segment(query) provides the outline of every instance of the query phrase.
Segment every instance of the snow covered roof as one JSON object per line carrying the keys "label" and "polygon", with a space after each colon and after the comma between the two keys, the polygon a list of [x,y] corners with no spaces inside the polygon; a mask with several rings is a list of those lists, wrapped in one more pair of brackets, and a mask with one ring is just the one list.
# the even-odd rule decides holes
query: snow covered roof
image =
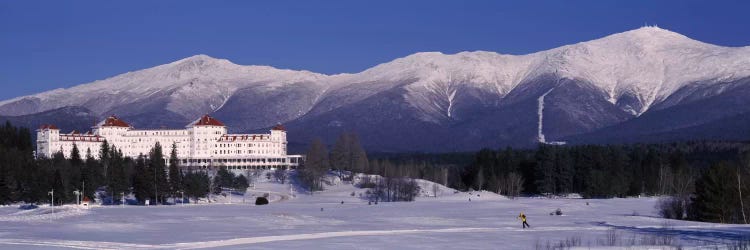
{"label": "snow covered roof", "polygon": [[118,118],[114,115],[111,115],[97,125],[100,127],[131,127],[129,124]]}
{"label": "snow covered roof", "polygon": [[192,123],[193,126],[225,126],[222,122],[208,115],[203,115],[201,118]]}

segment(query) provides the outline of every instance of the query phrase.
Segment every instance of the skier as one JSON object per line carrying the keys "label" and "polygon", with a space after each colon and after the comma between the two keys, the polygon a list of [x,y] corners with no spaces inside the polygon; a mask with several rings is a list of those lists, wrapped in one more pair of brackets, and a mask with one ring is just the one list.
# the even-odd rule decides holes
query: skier
{"label": "skier", "polygon": [[522,220],[522,225],[524,229],[527,227],[531,228],[529,227],[531,226],[527,223],[525,214],[522,211],[518,217],[519,218]]}

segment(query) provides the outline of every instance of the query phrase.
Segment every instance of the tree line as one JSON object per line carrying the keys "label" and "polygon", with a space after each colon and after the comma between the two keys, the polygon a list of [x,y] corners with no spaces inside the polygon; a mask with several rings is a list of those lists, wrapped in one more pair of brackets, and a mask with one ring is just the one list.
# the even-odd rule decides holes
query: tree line
{"label": "tree line", "polygon": [[521,149],[505,148],[496,150],[486,149],[473,153],[426,154],[422,153],[392,154],[381,154],[374,156],[365,172],[378,175],[425,179],[460,190],[486,190],[509,196],[530,195],[561,195],[576,193],[586,198],[603,198],[636,196],[643,195],[660,197],[658,208],[662,216],[669,218],[728,223],[748,223],[750,214],[750,144],[742,142],[702,141],[673,143],[622,145],[582,145],[564,146],[540,144],[535,149]]}
{"label": "tree line", "polygon": [[[376,159],[369,159],[367,154],[361,145],[357,135],[353,133],[342,133],[337,139],[329,152],[327,146],[319,139],[313,140],[307,153],[305,164],[298,169],[297,178],[300,184],[310,192],[323,190],[328,171],[333,170],[342,181],[354,182],[354,175],[358,173],[363,174],[356,184],[363,188],[368,188],[368,198],[373,201],[413,201],[421,189],[415,179],[424,179],[448,185],[449,179],[459,175],[454,164],[445,164],[444,159],[454,159],[455,156],[445,156],[441,154],[429,155],[379,154]],[[432,160],[433,156],[439,160]]]}
{"label": "tree line", "polygon": [[[99,150],[99,159],[94,158],[91,151],[80,152],[75,143],[67,159],[60,151],[47,158],[35,158],[30,129],[15,127],[7,121],[0,129],[0,204],[9,204],[14,202],[43,203],[50,201],[50,192],[54,191],[55,205],[76,202],[75,190],[85,197],[94,198],[96,193],[104,194],[102,202],[106,204],[120,204],[124,195],[134,195],[136,202],[142,204],[148,199],[153,204],[175,203],[177,198],[187,197],[194,199],[205,197],[214,189],[226,186],[224,179],[211,179],[206,171],[182,171],[176,151],[176,145],[172,145],[168,165],[165,159],[161,145],[156,143],[147,155],[142,155],[134,159],[123,156],[122,151],[104,141]],[[232,176],[232,187],[247,187],[247,179]]]}

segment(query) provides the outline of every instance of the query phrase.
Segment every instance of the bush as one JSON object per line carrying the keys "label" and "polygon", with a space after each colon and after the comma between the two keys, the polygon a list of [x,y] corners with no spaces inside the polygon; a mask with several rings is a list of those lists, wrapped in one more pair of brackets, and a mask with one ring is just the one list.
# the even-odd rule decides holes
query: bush
{"label": "bush", "polygon": [[683,200],[675,197],[664,197],[659,199],[656,206],[659,213],[663,218],[670,219],[684,219],[687,211],[688,201]]}
{"label": "bush", "polygon": [[255,206],[256,205],[265,205],[269,204],[269,202],[267,198],[263,197],[260,197],[256,198]]}

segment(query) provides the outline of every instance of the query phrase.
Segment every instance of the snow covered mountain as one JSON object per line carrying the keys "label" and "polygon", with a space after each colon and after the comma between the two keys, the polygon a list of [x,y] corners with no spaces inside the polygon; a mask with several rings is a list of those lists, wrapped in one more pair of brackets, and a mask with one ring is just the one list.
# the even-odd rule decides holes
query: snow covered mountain
{"label": "snow covered mountain", "polygon": [[[173,126],[183,125],[201,114],[212,113],[237,131],[262,129],[279,122],[288,124],[291,141],[304,143],[316,135],[331,141],[341,131],[357,131],[370,150],[468,150],[484,147],[532,145],[544,137],[546,141],[567,140],[574,142],[607,142],[679,131],[750,112],[750,47],[724,47],[703,43],[661,28],[644,27],[594,40],[525,55],[505,55],[486,51],[466,52],[448,55],[437,52],[417,53],[385,63],[355,74],[324,75],[305,71],[282,70],[264,66],[240,66],[225,60],[199,55],[167,64],[65,89],[59,89],[0,102],[0,115],[27,117],[68,107],[88,108],[96,117],[116,113],[140,127]],[[675,139],[688,139],[699,133],[684,133]]]}

